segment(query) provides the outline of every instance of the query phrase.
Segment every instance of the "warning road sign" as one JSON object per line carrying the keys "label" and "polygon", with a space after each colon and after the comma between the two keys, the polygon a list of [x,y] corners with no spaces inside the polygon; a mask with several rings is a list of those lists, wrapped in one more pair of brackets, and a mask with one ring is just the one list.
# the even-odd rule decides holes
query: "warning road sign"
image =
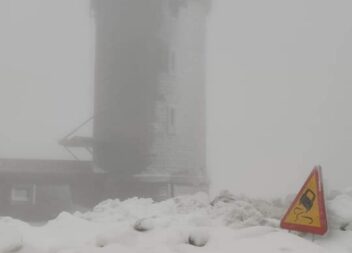
{"label": "warning road sign", "polygon": [[320,166],[316,166],[313,170],[288,210],[281,221],[280,226],[285,229],[311,233],[323,235],[327,232],[327,223],[325,206],[324,197],[323,186]]}

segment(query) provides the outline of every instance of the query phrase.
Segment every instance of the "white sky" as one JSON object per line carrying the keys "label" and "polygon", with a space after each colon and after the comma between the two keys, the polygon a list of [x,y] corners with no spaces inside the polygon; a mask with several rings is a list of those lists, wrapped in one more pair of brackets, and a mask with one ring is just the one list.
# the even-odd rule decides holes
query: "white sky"
{"label": "white sky", "polygon": [[322,164],[326,184],[331,188],[341,188],[352,185],[352,116],[351,111],[352,99],[352,30],[351,1],[316,1],[304,0],[288,1],[276,0],[256,1],[240,0],[215,0],[210,21],[208,68],[208,135],[209,139],[208,153],[209,163],[215,190],[226,188],[256,196],[277,196],[284,193],[297,191],[315,164]]}
{"label": "white sky", "polygon": [[[341,188],[351,185],[352,121],[351,111],[352,77],[351,73],[352,59],[352,2],[348,0],[325,1],[299,0],[292,1],[278,0],[214,0],[212,13],[209,20],[208,93],[208,159],[214,191],[225,188],[256,196],[275,196],[297,191],[315,164],[322,164],[326,183],[331,188]],[[0,0],[0,157],[55,158],[70,158],[68,154],[56,145],[59,139],[91,115],[93,91],[93,35],[87,0]]]}
{"label": "white sky", "polygon": [[67,152],[57,145],[57,141],[89,117],[92,111],[93,86],[92,82],[93,70],[93,48],[91,23],[88,0],[0,0],[0,45],[0,113],[1,117],[0,132],[0,157],[51,158],[70,158]]}

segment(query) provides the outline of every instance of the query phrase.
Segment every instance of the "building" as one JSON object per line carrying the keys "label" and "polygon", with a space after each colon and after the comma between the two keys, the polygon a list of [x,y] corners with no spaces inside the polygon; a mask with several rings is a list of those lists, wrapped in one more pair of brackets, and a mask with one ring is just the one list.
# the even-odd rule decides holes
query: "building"
{"label": "building", "polygon": [[[84,147],[92,156],[92,161],[66,160],[12,159],[0,159],[0,214],[30,221],[41,221],[53,218],[62,211],[72,211],[92,206],[107,198],[124,198],[136,196],[160,199],[183,193],[207,189],[207,180],[205,158],[205,52],[206,20],[210,7],[210,2],[205,0],[91,0],[92,12],[95,21],[96,41],[96,51],[94,116],[72,131],[58,143],[63,146],[75,157],[74,149]],[[80,128],[92,120],[93,124],[93,137],[75,136]]]}
{"label": "building", "polygon": [[41,221],[55,218],[61,211],[73,211],[81,208],[95,205],[103,196],[99,194],[104,191],[98,189],[104,186],[105,174],[102,170],[96,168],[92,162],[86,161],[64,160],[0,159],[0,212],[1,216],[9,216],[29,221]]}
{"label": "building", "polygon": [[210,1],[206,0],[91,0],[91,6],[96,28],[95,107],[93,143],[94,142],[93,154],[96,165],[109,173],[107,191],[112,197],[149,196],[157,198],[165,196],[167,186],[169,196],[181,192],[181,185],[187,186],[187,191],[206,186],[205,141],[205,50],[206,20],[210,7]]}

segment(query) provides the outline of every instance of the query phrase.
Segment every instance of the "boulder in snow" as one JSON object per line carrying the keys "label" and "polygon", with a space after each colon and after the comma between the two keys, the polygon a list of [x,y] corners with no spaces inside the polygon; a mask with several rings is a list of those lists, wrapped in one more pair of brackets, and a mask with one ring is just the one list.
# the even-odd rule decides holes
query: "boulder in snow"
{"label": "boulder in snow", "polygon": [[135,224],[134,223],[134,228],[136,231],[143,232],[151,230],[154,228],[154,219],[152,218],[143,218],[138,220],[137,220]]}
{"label": "boulder in snow", "polygon": [[191,232],[188,238],[188,243],[194,246],[201,247],[205,246],[209,240],[209,235],[208,231],[207,231],[203,229],[196,229],[192,231]]}

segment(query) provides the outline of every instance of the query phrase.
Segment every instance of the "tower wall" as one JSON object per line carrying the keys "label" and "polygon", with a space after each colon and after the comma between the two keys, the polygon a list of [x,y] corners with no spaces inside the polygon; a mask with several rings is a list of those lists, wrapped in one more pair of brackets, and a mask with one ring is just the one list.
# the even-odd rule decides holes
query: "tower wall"
{"label": "tower wall", "polygon": [[149,178],[156,177],[181,176],[189,181],[205,181],[206,176],[205,169],[205,50],[206,18],[209,6],[206,0],[92,0],[92,7],[96,24],[96,53],[94,137],[95,141],[94,158],[98,166],[110,172],[126,182],[138,174],[140,181],[145,176]]}
{"label": "tower wall", "polygon": [[108,0],[100,1],[93,1],[94,12],[96,23],[96,53],[95,92],[95,108],[94,137],[96,141],[95,158],[99,166],[109,171],[118,171],[119,175],[123,176],[131,175],[139,172],[148,165],[149,151],[152,141],[152,134],[151,127],[154,120],[154,105],[157,94],[158,75],[163,65],[163,60],[158,52],[164,47],[158,37],[161,23],[160,7],[162,0],[139,1],[135,0]]}

